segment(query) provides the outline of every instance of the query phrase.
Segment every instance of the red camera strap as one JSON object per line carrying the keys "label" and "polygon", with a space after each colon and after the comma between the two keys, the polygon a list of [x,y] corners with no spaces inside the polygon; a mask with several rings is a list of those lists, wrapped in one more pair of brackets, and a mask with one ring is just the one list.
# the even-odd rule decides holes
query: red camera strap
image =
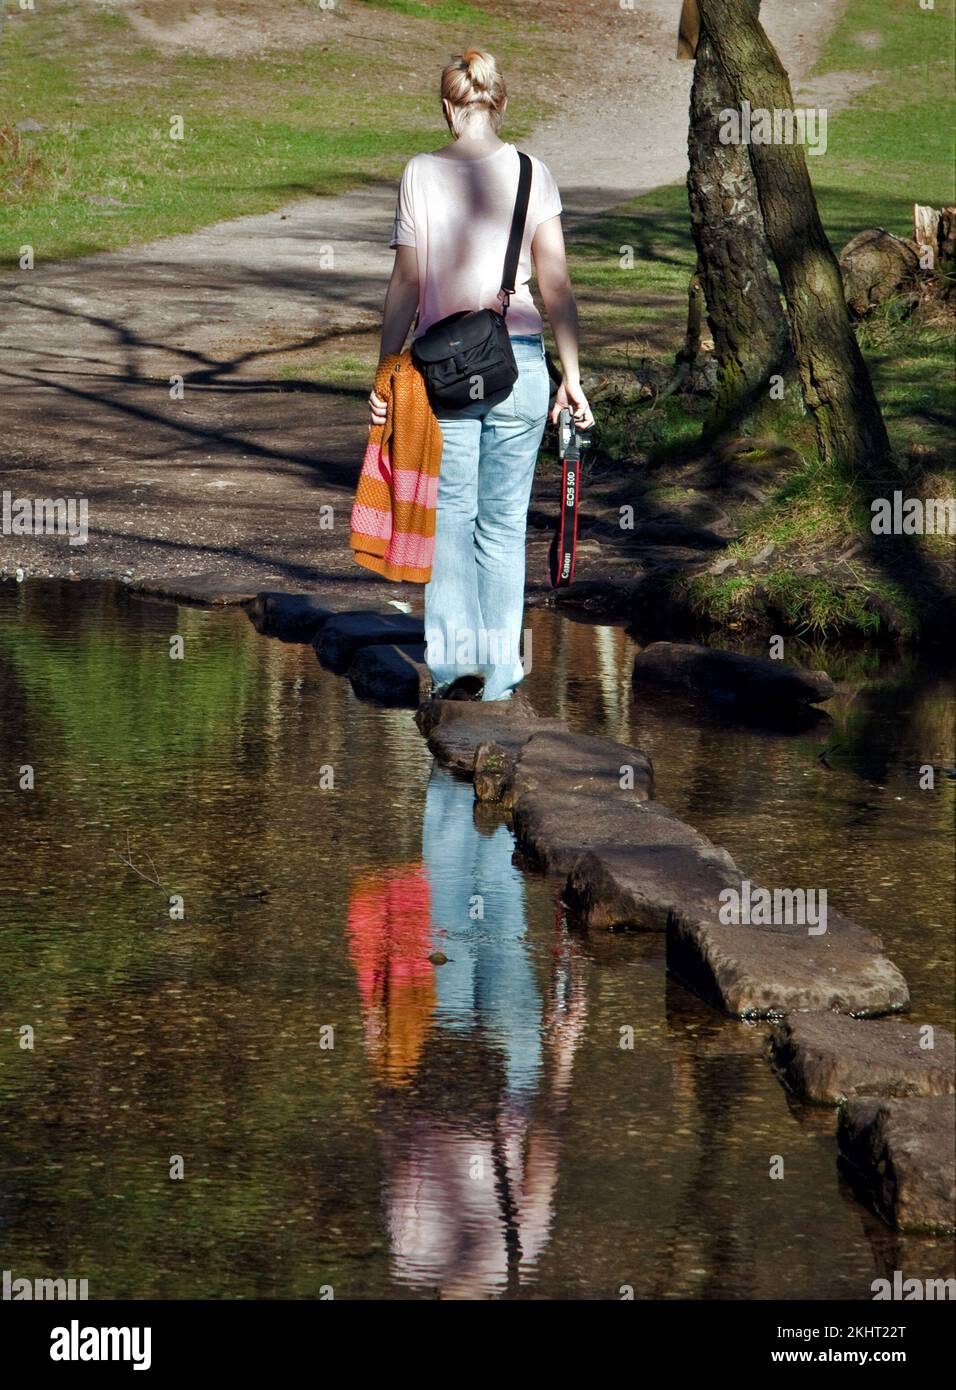
{"label": "red camera strap", "polygon": [[576,547],[580,489],[581,451],[574,439],[564,456],[563,463],[560,519],[552,541],[549,556],[550,580],[553,588],[562,587],[573,582]]}

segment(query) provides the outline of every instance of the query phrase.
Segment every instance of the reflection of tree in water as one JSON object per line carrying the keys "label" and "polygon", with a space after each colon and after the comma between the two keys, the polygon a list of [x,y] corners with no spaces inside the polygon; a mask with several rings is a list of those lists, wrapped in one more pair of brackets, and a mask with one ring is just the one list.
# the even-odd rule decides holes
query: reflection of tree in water
{"label": "reflection of tree in water", "polygon": [[[730,1171],[739,1151],[738,1138],[747,1133],[754,1070],[752,1057],[728,1055],[702,1056],[697,1043],[688,1040],[682,1028],[671,1027],[671,1041],[674,1051],[674,1106],[681,1123],[694,1126],[696,1159],[682,1184],[671,1231],[646,1296],[651,1299],[671,1298],[678,1288],[684,1297],[720,1299],[732,1288],[735,1297],[752,1298],[756,1263],[753,1232],[742,1217],[740,1200]],[[691,1294],[686,1285],[690,1251],[693,1265],[706,1271],[703,1283]]]}

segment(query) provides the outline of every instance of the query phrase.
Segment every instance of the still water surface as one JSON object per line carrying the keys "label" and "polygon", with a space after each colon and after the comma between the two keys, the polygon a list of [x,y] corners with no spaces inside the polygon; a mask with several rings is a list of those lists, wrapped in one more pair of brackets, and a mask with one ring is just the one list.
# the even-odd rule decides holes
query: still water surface
{"label": "still water surface", "polygon": [[[765,1028],[723,1019],[666,976],[662,936],[584,936],[567,928],[556,902],[558,882],[517,869],[506,824],[474,813],[470,787],[435,769],[409,713],[365,706],[305,648],[260,638],[244,616],[148,602],[104,584],[0,584],[0,873],[0,1266],[18,1275],[87,1277],[92,1297],[315,1297],[329,1285],[337,1298],[465,1297],[616,1298],[627,1284],[637,1297],[868,1298],[871,1279],[895,1267],[924,1278],[952,1272],[948,1243],[897,1238],[855,1201],[836,1172],[830,1110],[809,1110],[786,1096],[765,1060]],[[621,630],[577,625],[538,611],[528,689],[538,710],[645,747],[656,763],[658,794],[769,884],[827,886],[831,903],[879,930],[911,984],[914,1018],[952,1026],[953,781],[940,772],[933,791],[918,790],[919,766],[952,764],[953,689],[941,672],[846,659],[832,724],[799,736],[750,732],[628,686],[632,646]],[[185,660],[169,660],[170,635],[184,637]],[[183,920],[169,919],[168,895],[183,895]],[[35,768],[35,790],[19,790],[20,768]],[[769,1179],[772,1155],[784,1156],[784,1180]],[[36,1030],[33,1051],[19,1046],[23,1026]]]}

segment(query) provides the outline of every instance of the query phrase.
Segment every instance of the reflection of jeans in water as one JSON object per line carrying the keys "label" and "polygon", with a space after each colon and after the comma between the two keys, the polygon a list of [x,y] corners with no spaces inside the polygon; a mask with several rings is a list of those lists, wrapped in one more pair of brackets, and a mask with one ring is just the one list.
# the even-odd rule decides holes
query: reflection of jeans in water
{"label": "reflection of jeans in water", "polygon": [[[505,825],[498,826],[490,833],[480,833],[473,822],[473,787],[436,767],[428,782],[423,823],[423,858],[430,883],[433,939],[450,959],[437,970],[437,1026],[459,1033],[479,1029],[489,1044],[505,1056],[508,1097],[528,1099],[540,1078],[542,1004],[527,947],[523,882],[511,859],[514,840]],[[472,918],[476,898],[482,903],[484,917]]]}
{"label": "reflection of jeans in water", "polygon": [[514,687],[523,679],[520,646],[524,598],[526,524],[535,465],[547,417],[549,380],[541,335],[514,336],[510,338],[520,376],[506,400],[490,407],[479,400],[451,416],[439,415],[443,444],[437,504],[435,551],[431,579],[425,588],[425,621],[428,665],[438,691],[460,676],[476,672],[485,676],[484,700],[509,698]]}

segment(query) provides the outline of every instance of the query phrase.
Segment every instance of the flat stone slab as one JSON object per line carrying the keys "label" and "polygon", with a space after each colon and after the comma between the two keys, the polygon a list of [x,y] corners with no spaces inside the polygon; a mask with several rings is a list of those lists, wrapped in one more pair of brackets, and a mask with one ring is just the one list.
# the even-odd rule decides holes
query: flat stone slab
{"label": "flat stone slab", "polygon": [[752,657],[693,644],[654,642],[638,653],[634,660],[633,679],[634,684],[646,683],[682,689],[718,703],[759,707],[768,702],[775,707],[818,704],[831,698],[836,687],[825,672],[809,672],[768,659]]}
{"label": "flat stone slab", "polygon": [[633,828],[634,843],[645,844],[645,832],[634,823],[653,792],[653,771],[649,758],[638,748],[599,737],[548,730],[534,733],[520,753],[515,770],[513,784],[514,827],[518,848],[545,871],[569,873],[584,852],[599,845],[611,847],[630,844],[629,834]]}
{"label": "flat stone slab", "polygon": [[627,846],[600,846],[581,855],[568,877],[564,895],[565,903],[588,928],[622,928],[665,931],[670,912],[702,913],[712,907],[722,888],[738,884],[741,878],[729,854],[676,817],[661,802],[643,802],[643,815],[629,819]]}
{"label": "flat stone slab", "polygon": [[390,614],[367,610],[336,614],[324,622],[314,643],[317,656],[322,665],[335,672],[343,674],[349,670],[360,648],[375,644],[419,644],[424,642],[424,626],[420,618],[396,612]]}
{"label": "flat stone slab", "polygon": [[925,1233],[952,1231],[956,1225],[956,1096],[941,1096],[850,1100],[840,1111],[837,1135],[843,1167],[859,1192],[887,1222],[902,1231]]}
{"label": "flat stone slab", "polygon": [[894,1021],[861,1021],[829,1011],[794,1013],[773,1029],[773,1061],[789,1088],[806,1101],[834,1105],[860,1096],[879,1097],[950,1095],[956,1087],[956,1053],[953,1036],[939,1027],[927,1032],[919,1027]]}
{"label": "flat stone slab", "polygon": [[758,1017],[807,1010],[831,1010],[863,1016],[896,1012],[909,1006],[909,992],[902,973],[883,953],[881,940],[873,933],[828,908],[826,933],[810,936],[806,926],[731,924],[719,922],[716,907],[712,915],[696,916],[672,912],[667,925],[667,964],[672,973],[691,989],[733,1017]]}
{"label": "flat stone slab", "polygon": [[416,709],[431,687],[431,675],[425,663],[425,644],[395,645],[375,644],[361,648],[349,668],[348,677],[357,697],[392,707]]}
{"label": "flat stone slab", "polygon": [[511,701],[464,701],[429,699],[421,705],[416,715],[416,724],[428,743],[429,749],[442,765],[469,776],[473,775],[476,752],[482,744],[493,743],[512,755],[522,748],[533,735],[543,730],[566,731],[563,721],[536,716],[520,703],[513,705]]}
{"label": "flat stone slab", "polygon": [[246,583],[224,578],[221,572],[215,571],[188,575],[155,577],[132,581],[126,586],[130,591],[172,602],[218,607],[244,604],[255,598],[259,585],[254,581]]}
{"label": "flat stone slab", "polygon": [[[311,643],[328,619],[337,614],[357,611],[375,611],[370,605],[357,603],[353,595],[337,593],[288,593],[280,591],[262,591],[243,606],[255,628],[260,634],[293,643]],[[389,615],[396,610],[383,606],[381,610],[383,615]]]}

